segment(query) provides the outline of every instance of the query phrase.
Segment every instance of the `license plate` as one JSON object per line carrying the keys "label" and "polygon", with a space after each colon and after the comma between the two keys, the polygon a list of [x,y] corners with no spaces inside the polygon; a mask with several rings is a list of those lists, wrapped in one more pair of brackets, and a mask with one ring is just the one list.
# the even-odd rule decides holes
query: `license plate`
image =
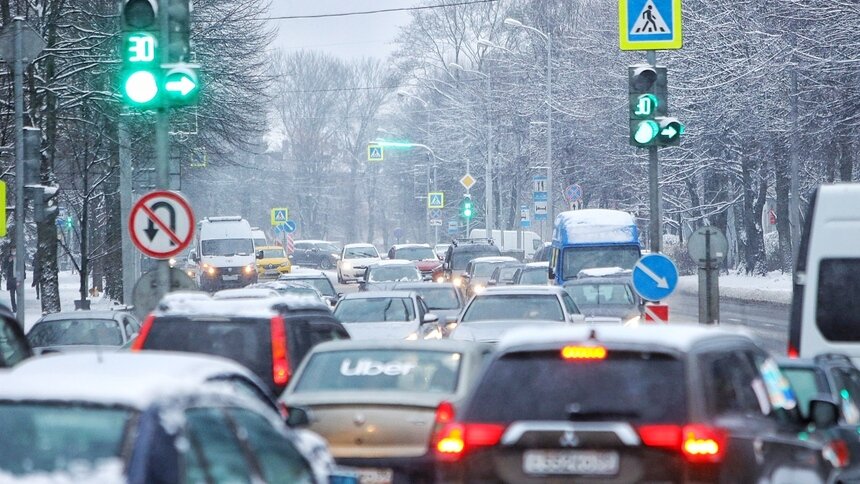
{"label": "license plate", "polygon": [[273,269],[274,270],[266,270],[264,273],[264,275],[278,275],[279,273],[278,271]]}
{"label": "license plate", "polygon": [[225,281],[236,281],[239,279],[239,275],[225,275],[221,278]]}
{"label": "license plate", "polygon": [[393,480],[393,469],[373,468],[350,468],[349,470],[357,475],[361,484],[391,484]]}
{"label": "license plate", "polygon": [[578,474],[583,475],[613,475],[618,473],[620,464],[619,453],[610,451],[555,450],[533,450],[524,452],[523,461],[523,470],[525,474],[558,475]]}

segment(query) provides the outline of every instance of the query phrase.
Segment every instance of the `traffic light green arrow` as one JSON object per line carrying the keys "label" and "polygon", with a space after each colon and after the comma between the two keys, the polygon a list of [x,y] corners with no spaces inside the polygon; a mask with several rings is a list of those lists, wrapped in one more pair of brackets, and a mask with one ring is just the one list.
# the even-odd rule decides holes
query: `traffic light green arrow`
{"label": "traffic light green arrow", "polygon": [[662,135],[670,139],[674,138],[679,132],[676,130],[674,126],[671,125],[666,128],[665,128],[661,131],[661,135]]}
{"label": "traffic light green arrow", "polygon": [[181,75],[178,80],[174,80],[168,81],[165,85],[166,90],[172,93],[177,93],[184,97],[189,94],[197,88],[197,83],[192,80],[187,76]]}

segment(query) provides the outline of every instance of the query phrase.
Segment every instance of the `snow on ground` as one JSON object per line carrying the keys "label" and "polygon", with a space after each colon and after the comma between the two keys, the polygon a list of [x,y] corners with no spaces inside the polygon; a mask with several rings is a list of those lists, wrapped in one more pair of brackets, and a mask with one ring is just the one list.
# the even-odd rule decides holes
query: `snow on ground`
{"label": "snow on ground", "polygon": [[[79,274],[68,271],[60,271],[59,276],[59,288],[62,311],[74,311],[74,301],[80,299],[79,288]],[[35,289],[31,287],[32,279],[32,273],[28,271],[25,283],[25,293],[26,297],[25,316],[26,323],[24,327],[26,332],[42,316],[41,305],[40,301],[36,299]],[[106,310],[114,306],[114,302],[101,293],[98,297],[89,297],[92,310]],[[0,303],[10,308],[10,300],[9,291],[5,290],[5,280],[3,280],[0,295]]]}
{"label": "snow on ground", "polygon": [[[752,301],[759,301],[783,304],[790,304],[792,299],[792,276],[778,271],[774,271],[765,276],[753,276],[742,274],[720,274],[719,278],[720,296],[729,298]],[[697,275],[679,277],[678,291],[690,294],[698,294],[698,276]]]}

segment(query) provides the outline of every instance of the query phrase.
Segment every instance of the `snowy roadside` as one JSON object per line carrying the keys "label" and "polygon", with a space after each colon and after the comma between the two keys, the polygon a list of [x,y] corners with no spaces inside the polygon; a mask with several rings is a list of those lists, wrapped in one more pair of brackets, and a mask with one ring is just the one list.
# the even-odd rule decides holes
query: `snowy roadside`
{"label": "snowy roadside", "polygon": [[[719,278],[720,297],[745,301],[756,301],[787,305],[791,303],[792,297],[792,279],[791,274],[786,274],[776,271],[764,276],[753,276],[738,274],[721,274]],[[693,275],[679,277],[678,291],[687,294],[698,295],[698,276]]]}

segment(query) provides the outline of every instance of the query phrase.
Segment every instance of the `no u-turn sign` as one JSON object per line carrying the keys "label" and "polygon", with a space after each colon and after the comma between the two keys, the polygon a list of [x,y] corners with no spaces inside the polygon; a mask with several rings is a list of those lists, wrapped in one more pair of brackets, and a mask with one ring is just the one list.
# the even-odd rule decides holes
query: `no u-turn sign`
{"label": "no u-turn sign", "polygon": [[194,217],[190,206],[186,199],[177,192],[167,191],[154,191],[143,196],[133,207],[130,214],[128,226],[130,232],[131,240],[140,251],[151,258],[162,259],[168,259],[175,256],[185,250],[191,243],[194,233]]}

